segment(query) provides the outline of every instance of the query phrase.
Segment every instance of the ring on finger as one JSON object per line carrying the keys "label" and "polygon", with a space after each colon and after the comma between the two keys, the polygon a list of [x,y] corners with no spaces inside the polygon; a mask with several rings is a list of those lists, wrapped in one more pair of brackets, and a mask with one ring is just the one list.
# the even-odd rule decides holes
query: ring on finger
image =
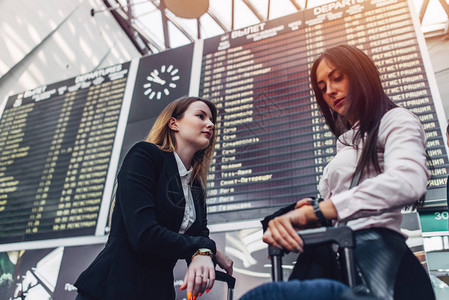
{"label": "ring on finger", "polygon": [[195,275],[203,278],[204,276],[201,274],[199,274]]}

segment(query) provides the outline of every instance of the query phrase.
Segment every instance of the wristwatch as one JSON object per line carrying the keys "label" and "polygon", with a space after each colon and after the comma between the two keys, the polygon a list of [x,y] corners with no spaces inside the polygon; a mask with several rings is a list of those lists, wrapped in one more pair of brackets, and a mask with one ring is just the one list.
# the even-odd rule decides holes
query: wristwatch
{"label": "wristwatch", "polygon": [[213,255],[212,251],[210,249],[204,248],[199,248],[192,256],[192,260],[195,256],[200,255],[202,255],[212,257]]}
{"label": "wristwatch", "polygon": [[319,203],[323,201],[322,197],[317,199],[314,199],[312,203],[313,210],[318,220],[318,223],[322,226],[330,226],[331,224],[331,220],[326,219],[323,214],[319,206]]}

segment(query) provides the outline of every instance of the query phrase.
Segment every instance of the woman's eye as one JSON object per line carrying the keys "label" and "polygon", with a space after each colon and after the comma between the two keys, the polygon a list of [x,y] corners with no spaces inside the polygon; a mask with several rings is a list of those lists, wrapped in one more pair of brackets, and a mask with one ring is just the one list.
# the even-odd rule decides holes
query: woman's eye
{"label": "woman's eye", "polygon": [[325,86],[321,88],[321,92],[324,93],[326,92],[326,87]]}
{"label": "woman's eye", "polygon": [[197,116],[201,119],[203,120],[204,119],[204,115],[202,114],[198,114]]}
{"label": "woman's eye", "polygon": [[341,81],[344,77],[344,75],[342,74],[340,75],[338,75],[334,80],[337,82]]}

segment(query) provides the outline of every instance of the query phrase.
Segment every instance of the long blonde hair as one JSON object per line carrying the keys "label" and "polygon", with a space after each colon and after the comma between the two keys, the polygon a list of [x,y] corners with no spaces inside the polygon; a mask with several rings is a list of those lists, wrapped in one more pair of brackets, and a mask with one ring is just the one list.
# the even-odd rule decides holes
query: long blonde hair
{"label": "long blonde hair", "polygon": [[[146,141],[155,144],[162,150],[168,152],[174,152],[176,148],[176,141],[174,132],[168,125],[171,118],[173,117],[178,120],[183,118],[184,113],[193,102],[200,101],[204,102],[209,108],[212,114],[212,122],[216,125],[217,115],[217,110],[215,104],[208,100],[197,97],[182,97],[170,103],[161,113],[155,122],[152,128],[146,137]],[[195,153],[192,162],[193,173],[192,182],[197,179],[202,184],[203,188],[206,188],[206,180],[209,167],[213,154],[216,141],[216,137],[217,131],[214,125],[213,134],[208,147]]]}

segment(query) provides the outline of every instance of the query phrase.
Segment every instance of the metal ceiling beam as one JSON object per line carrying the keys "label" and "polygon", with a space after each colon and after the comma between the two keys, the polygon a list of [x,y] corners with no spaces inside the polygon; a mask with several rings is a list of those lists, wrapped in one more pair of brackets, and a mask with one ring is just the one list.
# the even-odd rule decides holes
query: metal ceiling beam
{"label": "metal ceiling beam", "polygon": [[201,39],[201,28],[200,30],[201,25],[200,22],[200,18],[198,18],[196,19],[197,23],[197,38],[200,39]]}
{"label": "metal ceiling beam", "polygon": [[122,15],[126,13],[121,5],[121,12],[116,9],[112,8],[108,0],[102,0],[110,12],[124,31],[138,51],[143,55],[146,55],[152,53],[152,51],[148,44],[146,40],[144,39],[137,33],[132,25],[131,20]]}
{"label": "metal ceiling beam", "polygon": [[124,6],[123,6],[116,0],[116,2],[119,6],[123,13],[127,15],[129,22],[132,27],[134,31],[134,36],[139,39],[136,41],[141,44],[143,44],[149,49],[151,53],[154,53],[152,47],[159,51],[157,52],[163,51],[163,49],[153,40],[141,31],[135,23],[137,16],[135,16],[132,8],[136,5],[141,4],[147,3],[147,1],[136,2],[133,0],[127,0],[127,2],[126,11]]}
{"label": "metal ceiling beam", "polygon": [[163,29],[164,39],[164,45],[166,49],[169,49],[170,47],[169,35],[168,26],[168,20],[167,16],[165,12],[165,4],[163,0],[161,0],[159,5],[158,8],[160,9],[162,20]]}
{"label": "metal ceiling beam", "polygon": [[449,19],[449,6],[447,2],[445,1],[447,0],[440,0],[440,3],[443,8],[445,11]]}
{"label": "metal ceiling beam", "polygon": [[208,11],[207,12],[212,19],[225,31],[223,32],[229,32],[230,30],[230,28],[229,28],[220,20],[218,16],[213,13],[209,7]]}
{"label": "metal ceiling beam", "polygon": [[420,9],[419,16],[420,23],[422,23],[425,13],[427,9],[428,3],[429,5],[429,0],[424,0],[422,4]]}
{"label": "metal ceiling beam", "polygon": [[[160,9],[162,14],[183,34],[192,42],[196,41],[195,40],[176,20],[172,17],[166,13],[166,9],[164,5],[164,10],[161,10],[161,5],[163,5],[163,0],[160,1],[159,3],[155,0],[149,0],[154,6]],[[167,11],[169,11],[168,8]],[[167,50],[169,48],[168,46]]]}
{"label": "metal ceiling beam", "polygon": [[234,20],[235,12],[234,14],[235,6],[235,0],[232,0],[232,9],[231,24],[231,30],[234,30]]}
{"label": "metal ceiling beam", "polygon": [[169,16],[171,15],[166,14],[167,17],[170,22],[180,31],[192,42],[196,41],[195,40],[195,39],[190,33],[185,30],[183,26],[179,24],[177,20],[173,17]]}
{"label": "metal ceiling beam", "polygon": [[130,20],[130,23],[133,18],[132,9],[131,10],[132,3],[131,5],[131,0],[127,0],[127,12],[128,20]]}
{"label": "metal ceiling beam", "polygon": [[267,14],[267,18],[269,21],[270,17],[270,12],[271,2],[272,1],[268,0]]}
{"label": "metal ceiling beam", "polygon": [[253,13],[259,20],[261,22],[266,21],[266,20],[258,11],[249,0],[242,0],[245,4]]}
{"label": "metal ceiling beam", "polygon": [[[142,25],[144,24],[140,24],[140,26],[133,26],[137,33],[153,47],[158,51],[156,52],[160,52],[164,51],[164,49],[162,45],[155,40],[153,38],[149,37],[147,33],[142,30],[146,27]],[[152,51],[153,53],[155,52],[153,51]]]}
{"label": "metal ceiling beam", "polygon": [[302,7],[294,0],[290,0],[290,1],[295,7],[298,11],[302,10]]}

